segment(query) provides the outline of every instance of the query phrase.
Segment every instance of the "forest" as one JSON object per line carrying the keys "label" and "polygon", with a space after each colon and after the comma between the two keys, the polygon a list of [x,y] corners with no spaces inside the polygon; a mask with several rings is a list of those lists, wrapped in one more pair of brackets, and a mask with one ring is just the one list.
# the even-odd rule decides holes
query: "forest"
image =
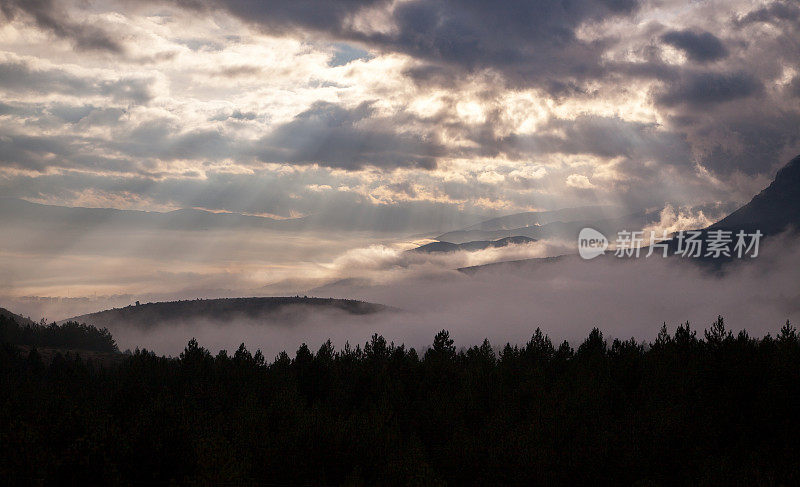
{"label": "forest", "polygon": [[[328,341],[314,351],[304,344],[292,355],[282,352],[269,363],[260,351],[252,353],[243,345],[234,353],[212,353],[192,339],[179,357],[169,358],[138,349],[116,364],[95,363],[72,351],[45,362],[35,347],[23,351],[15,334],[4,333],[0,351],[0,477],[12,484],[141,485],[480,485],[600,484],[657,485],[791,485],[800,483],[800,420],[800,336],[788,321],[774,336],[752,337],[743,331],[733,335],[720,317],[700,334],[687,321],[670,334],[665,323],[652,343],[607,338],[596,328],[575,348],[567,342],[556,344],[538,328],[527,343],[496,348],[488,342],[460,349],[445,329],[435,335],[431,347],[418,351],[374,335],[366,344],[335,349]],[[54,345],[47,327],[33,334],[37,346]]]}
{"label": "forest", "polygon": [[109,352],[120,352],[110,332],[105,328],[99,329],[94,326],[71,321],[58,325],[54,323],[47,325],[44,321],[40,323],[19,323],[14,317],[10,317],[0,314],[0,343],[6,343],[44,348],[73,349],[88,351]]}

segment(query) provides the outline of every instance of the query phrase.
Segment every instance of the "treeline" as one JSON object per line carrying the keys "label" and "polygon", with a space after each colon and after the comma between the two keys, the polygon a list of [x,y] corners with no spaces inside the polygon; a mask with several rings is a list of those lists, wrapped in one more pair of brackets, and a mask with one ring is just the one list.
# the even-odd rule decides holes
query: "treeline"
{"label": "treeline", "polygon": [[776,337],[752,338],[745,331],[733,336],[720,318],[700,336],[687,322],[671,335],[664,326],[653,344],[605,339],[597,328],[575,349],[566,342],[556,345],[537,328],[527,345],[503,347],[498,354],[488,342],[459,351],[446,331],[439,332],[423,354],[375,335],[366,345],[335,350],[327,341],[315,353],[304,344],[292,357],[282,352],[269,364],[259,351],[252,355],[243,345],[233,354],[212,354],[192,339],[179,358],[165,358],[139,349],[117,367],[89,367],[81,358],[57,358],[45,367],[34,351],[26,355],[5,344],[0,350],[0,477],[12,482],[139,485],[189,484],[346,485],[457,485],[616,484],[795,485],[800,483],[800,338],[788,321]]}
{"label": "treeline", "polygon": [[99,329],[94,326],[72,322],[67,322],[60,325],[53,323],[48,325],[44,323],[37,324],[33,323],[19,324],[14,318],[0,315],[0,342],[44,348],[75,349],[90,351],[109,352],[120,352],[110,332],[105,328]]}

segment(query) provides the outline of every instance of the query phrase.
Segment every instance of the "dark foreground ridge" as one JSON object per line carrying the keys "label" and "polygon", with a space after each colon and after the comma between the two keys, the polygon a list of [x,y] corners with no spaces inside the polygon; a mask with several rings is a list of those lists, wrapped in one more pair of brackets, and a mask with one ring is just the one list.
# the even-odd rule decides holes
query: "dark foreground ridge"
{"label": "dark foreground ridge", "polygon": [[43,363],[38,352],[0,343],[0,476],[7,484],[154,485],[624,485],[797,485],[800,480],[800,418],[800,337],[788,321],[775,337],[753,338],[742,332],[733,336],[720,318],[699,336],[687,322],[670,335],[665,325],[652,344],[607,339],[596,329],[574,350],[567,341],[555,346],[538,328],[525,346],[506,345],[499,353],[487,342],[458,352],[447,331],[438,332],[431,347],[420,353],[375,335],[365,345],[335,350],[328,341],[314,353],[303,344],[292,357],[282,352],[269,364],[259,350],[253,355],[243,345],[233,354],[212,354],[192,339],[178,359],[164,358],[140,349],[116,365],[98,365],[72,355]]}
{"label": "dark foreground ridge", "polygon": [[60,325],[55,324],[36,323],[29,319],[21,317],[0,307],[0,342],[18,345],[51,349],[74,350],[97,352],[118,353],[118,348],[110,332],[105,328],[99,329],[93,326],[73,321],[68,321]]}
{"label": "dark foreground ridge", "polygon": [[355,315],[371,314],[392,309],[383,305],[348,299],[319,298],[294,296],[296,297],[258,297],[236,298],[202,299],[149,303],[112,309],[74,317],[68,321],[84,322],[99,327],[109,327],[123,325],[147,328],[170,322],[200,320],[214,320],[223,322],[241,318],[254,319],[267,319],[279,313],[301,308],[319,310],[336,310]]}

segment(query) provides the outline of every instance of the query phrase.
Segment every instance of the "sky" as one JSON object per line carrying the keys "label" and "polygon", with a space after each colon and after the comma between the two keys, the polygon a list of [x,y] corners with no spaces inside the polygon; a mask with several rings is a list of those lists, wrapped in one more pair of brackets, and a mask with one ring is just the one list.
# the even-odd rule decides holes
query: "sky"
{"label": "sky", "polygon": [[[793,1],[559,0],[521,1],[380,0],[275,1],[221,0],[0,0],[0,196],[53,205],[162,211],[191,208],[283,219],[316,216],[341,230],[300,236],[283,234],[160,234],[123,235],[113,232],[73,235],[58,242],[46,228],[7,243],[0,253],[1,295],[80,296],[182,292],[184,296],[288,289],[269,285],[303,278],[307,284],[333,275],[354,255],[398,252],[420,237],[460,228],[497,215],[599,204],[638,210],[675,210],[673,217],[708,223],[705,215],[681,214],[682,207],[743,204],[767,185],[777,170],[800,151],[800,5]],[[541,245],[523,250],[524,257],[547,254]],[[388,222],[403,222],[380,234],[369,233]]]}
{"label": "sky", "polygon": [[0,7],[0,190],[4,195],[61,205],[161,210],[193,207],[287,218],[315,213],[331,205],[344,211],[364,206],[495,214],[602,202],[642,208],[749,200],[800,148],[800,7],[796,2],[635,0],[451,1],[302,1],[186,0],[180,1],[2,0]]}

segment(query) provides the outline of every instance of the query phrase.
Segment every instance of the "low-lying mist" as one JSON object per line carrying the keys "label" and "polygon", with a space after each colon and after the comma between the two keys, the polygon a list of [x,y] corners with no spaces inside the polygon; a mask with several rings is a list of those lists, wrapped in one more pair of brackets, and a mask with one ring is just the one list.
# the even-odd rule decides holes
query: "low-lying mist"
{"label": "low-lying mist", "polygon": [[[553,262],[516,263],[490,267],[469,275],[452,269],[482,257],[473,255],[418,255],[376,247],[347,252],[331,264],[344,279],[317,290],[316,295],[360,299],[396,307],[402,311],[359,316],[333,311],[302,314],[295,320],[243,320],[171,324],[144,331],[132,329],[111,329],[122,348],[144,347],[166,354],[178,354],[192,336],[211,351],[235,349],[242,341],[252,350],[259,348],[270,358],[284,349],[291,354],[303,342],[315,349],[329,338],[335,346],[362,344],[375,332],[391,341],[421,348],[429,346],[437,330],[448,329],[458,346],[471,346],[488,337],[495,347],[510,343],[525,343],[538,326],[555,340],[567,339],[575,346],[597,325],[607,336],[651,341],[664,321],[672,331],[678,324],[689,320],[700,333],[719,315],[724,315],[728,327],[736,331],[745,329],[752,335],[775,334],[787,319],[796,323],[800,317],[800,285],[796,279],[800,261],[800,246],[795,238],[773,238],[762,247],[759,257],[732,263],[720,273],[677,257],[624,260],[613,257],[586,262],[576,257]],[[524,249],[514,248],[507,254],[545,252],[541,246]]]}

